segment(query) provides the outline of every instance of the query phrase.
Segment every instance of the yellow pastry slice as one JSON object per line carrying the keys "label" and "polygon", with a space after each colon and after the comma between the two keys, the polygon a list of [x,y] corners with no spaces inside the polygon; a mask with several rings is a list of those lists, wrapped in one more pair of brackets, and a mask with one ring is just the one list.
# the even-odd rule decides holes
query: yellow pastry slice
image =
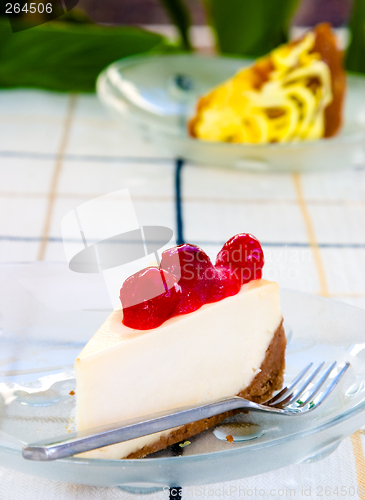
{"label": "yellow pastry slice", "polygon": [[189,123],[189,131],[192,136],[203,140],[258,144],[308,140],[313,140],[334,135],[341,125],[341,116],[345,85],[345,75],[342,68],[341,55],[336,45],[336,41],[329,24],[321,24],[300,39],[278,47],[268,55],[258,60],[251,66],[240,71],[234,76],[211,91],[199,100],[196,113]]}

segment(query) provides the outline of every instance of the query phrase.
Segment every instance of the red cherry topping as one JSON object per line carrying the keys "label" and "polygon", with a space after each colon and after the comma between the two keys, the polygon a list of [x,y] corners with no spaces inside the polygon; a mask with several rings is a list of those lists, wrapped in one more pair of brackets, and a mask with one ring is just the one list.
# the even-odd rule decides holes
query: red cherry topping
{"label": "red cherry topping", "polygon": [[194,311],[198,309],[205,303],[199,291],[192,288],[186,287],[183,285],[181,285],[181,299],[176,306],[173,312],[173,316],[181,314],[187,314]]}
{"label": "red cherry topping", "polygon": [[181,299],[174,312],[174,315],[190,313],[200,308],[203,304],[207,302],[207,298],[209,285],[214,277],[215,269],[209,258],[203,250],[196,246],[189,244],[184,244],[167,250],[162,253],[161,263],[161,267],[169,272],[179,279],[178,283],[181,287],[182,292]]}
{"label": "red cherry topping", "polygon": [[130,328],[144,330],[156,328],[173,316],[190,313],[198,309],[205,304],[222,300],[226,297],[235,295],[240,291],[241,285],[255,279],[260,279],[262,275],[262,268],[264,264],[264,255],[260,244],[256,238],[249,234],[242,233],[232,237],[223,247],[218,254],[215,267],[205,252],[197,246],[185,244],[172,248],[163,252],[161,260],[161,268],[153,267],[144,269],[128,278],[124,283],[120,291],[120,297],[123,307],[123,323]]}
{"label": "red cherry topping", "polygon": [[204,276],[209,269],[214,270],[214,267],[208,255],[199,247],[189,244],[183,244],[167,250],[162,253],[161,263],[161,267],[179,279],[179,284],[185,284],[190,288],[200,281],[204,280]]}
{"label": "red cherry topping", "polygon": [[231,274],[229,268],[224,267],[220,268],[215,268],[215,274],[214,279],[211,284],[207,296],[206,302],[216,302],[221,300],[226,297],[235,295],[239,292],[241,288],[241,284],[239,280],[236,276]]}
{"label": "red cherry topping", "polygon": [[226,242],[222,249],[217,255],[216,264],[216,268],[224,267],[229,269],[230,273],[240,279],[241,284],[247,283],[252,280],[257,279],[261,279],[262,275],[262,268],[264,264],[264,255],[259,241],[253,236],[247,233],[243,233],[234,236]]}
{"label": "red cherry topping", "polygon": [[177,284],[175,278],[168,272],[155,267],[149,267],[138,272],[126,279],[120,291],[120,298],[123,308],[123,324],[131,328],[142,330],[157,328],[172,316],[173,310],[180,300],[181,290]]}

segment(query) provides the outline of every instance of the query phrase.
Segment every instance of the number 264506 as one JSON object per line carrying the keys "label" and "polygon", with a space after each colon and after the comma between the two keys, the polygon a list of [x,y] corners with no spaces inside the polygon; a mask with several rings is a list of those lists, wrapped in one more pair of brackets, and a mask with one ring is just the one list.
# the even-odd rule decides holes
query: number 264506
{"label": "number 264506", "polygon": [[41,3],[26,3],[21,7],[20,3],[6,3],[5,10],[5,14],[13,14],[13,13],[17,14],[21,12],[30,13],[44,13],[44,12],[48,13],[52,13],[52,4],[50,3],[45,4]]}

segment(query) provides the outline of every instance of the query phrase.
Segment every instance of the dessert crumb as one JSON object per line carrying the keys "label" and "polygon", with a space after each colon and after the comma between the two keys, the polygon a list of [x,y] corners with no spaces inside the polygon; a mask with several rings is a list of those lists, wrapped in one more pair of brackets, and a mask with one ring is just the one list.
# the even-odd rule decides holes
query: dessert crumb
{"label": "dessert crumb", "polygon": [[235,441],[234,440],[232,435],[227,435],[226,438],[227,441],[231,443],[231,442]]}
{"label": "dessert crumb", "polygon": [[73,396],[74,394],[75,396],[75,393],[72,389],[69,393],[69,395]]}
{"label": "dessert crumb", "polygon": [[179,447],[183,448],[184,447],[189,445],[192,443],[189,441],[184,441],[183,443],[179,443]]}

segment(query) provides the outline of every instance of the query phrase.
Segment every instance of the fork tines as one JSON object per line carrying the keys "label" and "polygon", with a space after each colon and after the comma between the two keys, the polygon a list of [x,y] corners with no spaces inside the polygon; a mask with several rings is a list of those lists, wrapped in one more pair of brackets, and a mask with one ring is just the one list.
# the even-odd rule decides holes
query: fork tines
{"label": "fork tines", "polygon": [[[328,396],[336,386],[350,365],[347,361],[337,374],[336,361],[329,366],[316,382],[312,384],[323,367],[324,362],[322,362],[312,371],[310,371],[314,363],[311,363],[304,368],[288,387],[283,389],[271,399],[265,403],[266,406],[283,409],[290,407],[294,409],[293,405],[297,408],[303,408],[309,404],[310,408],[318,407]],[[325,384],[330,379],[332,379],[326,386]],[[304,400],[299,399],[304,395]],[[300,384],[299,388],[296,387]]]}

